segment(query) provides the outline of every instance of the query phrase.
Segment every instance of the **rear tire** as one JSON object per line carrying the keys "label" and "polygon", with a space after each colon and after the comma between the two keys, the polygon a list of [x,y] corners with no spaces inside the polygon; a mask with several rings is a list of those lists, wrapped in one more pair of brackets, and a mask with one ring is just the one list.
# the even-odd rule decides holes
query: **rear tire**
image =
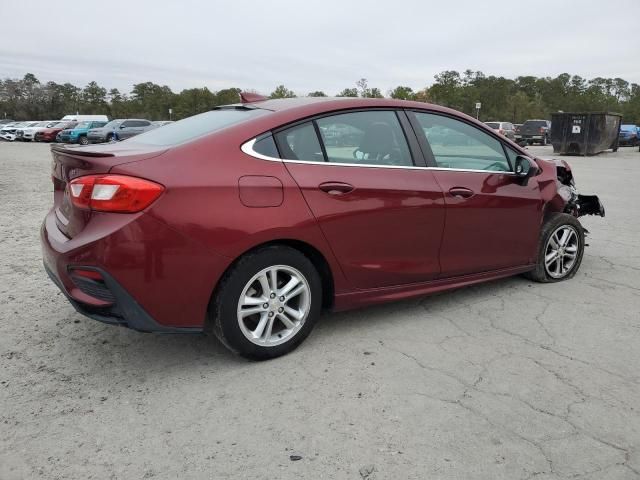
{"label": "rear tire", "polygon": [[309,334],[320,316],[322,300],[322,285],[320,277],[312,262],[298,250],[284,246],[268,246],[247,254],[240,258],[220,282],[209,305],[209,326],[221,342],[233,352],[250,359],[261,360],[278,357],[295,349]]}
{"label": "rear tire", "polygon": [[536,265],[533,270],[524,274],[528,278],[539,283],[549,283],[562,281],[572,278],[578,272],[583,256],[585,243],[584,230],[579,221],[574,216],[563,213],[554,213],[547,220],[542,228],[538,247]]}

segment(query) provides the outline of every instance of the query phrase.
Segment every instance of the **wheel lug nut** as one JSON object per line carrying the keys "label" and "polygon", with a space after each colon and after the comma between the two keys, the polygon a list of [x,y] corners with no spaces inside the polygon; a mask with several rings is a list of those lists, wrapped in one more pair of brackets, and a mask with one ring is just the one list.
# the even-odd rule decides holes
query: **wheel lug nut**
{"label": "wheel lug nut", "polygon": [[281,307],[278,309],[279,314],[280,313],[282,313],[284,309]]}
{"label": "wheel lug nut", "polygon": [[267,304],[269,303],[264,303],[263,306],[264,309],[267,309],[269,305]]}
{"label": "wheel lug nut", "polygon": [[283,296],[282,296],[278,299],[283,302],[284,300],[285,302],[285,297]]}
{"label": "wheel lug nut", "polygon": [[271,293],[270,295],[270,299],[271,297],[272,299],[276,297],[276,294],[275,293]]}
{"label": "wheel lug nut", "polygon": [[274,313],[275,312],[269,312],[268,315],[269,317],[273,317]]}

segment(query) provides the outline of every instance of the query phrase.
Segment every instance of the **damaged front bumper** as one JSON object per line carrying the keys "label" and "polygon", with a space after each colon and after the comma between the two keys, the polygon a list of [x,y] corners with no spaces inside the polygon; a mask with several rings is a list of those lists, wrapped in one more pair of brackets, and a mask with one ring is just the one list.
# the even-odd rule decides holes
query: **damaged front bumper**
{"label": "damaged front bumper", "polygon": [[587,215],[595,215],[605,217],[605,208],[597,195],[587,195],[579,194],[576,188],[571,168],[564,160],[553,160],[556,166],[557,180],[557,194],[564,200],[565,204],[564,212],[579,217]]}
{"label": "damaged front bumper", "polygon": [[605,216],[605,209],[603,205],[598,196],[594,195],[584,195],[578,194],[575,203],[576,208],[578,217],[585,215],[597,215],[603,217]]}
{"label": "damaged front bumper", "polygon": [[564,199],[565,203],[564,213],[568,213],[576,217],[579,217],[587,215],[605,216],[605,208],[597,195],[584,195],[578,193],[574,185],[570,185],[560,184],[558,190],[559,195]]}

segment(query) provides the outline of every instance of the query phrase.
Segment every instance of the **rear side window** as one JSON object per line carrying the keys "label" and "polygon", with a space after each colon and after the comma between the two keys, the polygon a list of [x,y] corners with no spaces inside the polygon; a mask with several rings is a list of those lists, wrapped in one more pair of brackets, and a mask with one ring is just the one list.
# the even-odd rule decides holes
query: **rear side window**
{"label": "rear side window", "polygon": [[411,154],[400,123],[394,111],[372,110],[348,113],[319,118],[317,122],[325,148],[328,161],[334,163],[344,163],[368,165],[413,166]]}
{"label": "rear side window", "polygon": [[275,158],[279,158],[278,151],[274,140],[272,135],[269,134],[257,140],[256,141],[253,146],[253,151],[259,154],[264,155],[268,157]]}
{"label": "rear side window", "polygon": [[132,127],[142,127],[149,126],[150,124],[150,122],[141,120],[133,120],[135,121],[131,121],[129,126]]}
{"label": "rear side window", "polygon": [[487,122],[486,125],[491,128],[494,129],[498,129],[500,128],[500,124],[496,122]]}
{"label": "rear side window", "polygon": [[282,158],[292,160],[324,162],[323,152],[314,127],[312,122],[307,122],[277,133],[275,135]]}
{"label": "rear side window", "polygon": [[141,143],[160,146],[170,146],[179,144],[225,128],[246,121],[268,114],[270,111],[259,109],[221,109],[214,110],[190,117],[164,126],[158,129],[153,129],[139,135],[127,141],[130,142]]}
{"label": "rear side window", "polygon": [[420,124],[433,153],[437,166],[441,168],[472,170],[503,171],[511,171],[510,166],[503,149],[502,143],[487,133],[462,121],[440,115],[425,113],[415,113],[417,119]]}

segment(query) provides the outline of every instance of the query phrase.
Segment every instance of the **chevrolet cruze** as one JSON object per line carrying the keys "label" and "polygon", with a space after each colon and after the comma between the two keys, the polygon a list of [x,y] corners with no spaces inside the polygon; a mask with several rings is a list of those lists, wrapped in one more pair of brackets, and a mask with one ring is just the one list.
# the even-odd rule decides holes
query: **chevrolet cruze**
{"label": "chevrolet cruze", "polygon": [[539,159],[468,115],[435,105],[386,99],[316,98],[269,100],[246,93],[239,104],[220,107],[116,144],[52,147],[53,207],[46,217],[41,232],[45,270],[79,312],[98,321],[146,332],[213,332],[228,348],[249,358],[264,359],[288,353],[308,336],[323,309],[341,310],[441,291],[522,273],[538,282],[556,282],[574,277],[582,259],[586,239],[578,217],[585,214],[605,215],[599,197],[577,194],[570,167],[564,162]]}

